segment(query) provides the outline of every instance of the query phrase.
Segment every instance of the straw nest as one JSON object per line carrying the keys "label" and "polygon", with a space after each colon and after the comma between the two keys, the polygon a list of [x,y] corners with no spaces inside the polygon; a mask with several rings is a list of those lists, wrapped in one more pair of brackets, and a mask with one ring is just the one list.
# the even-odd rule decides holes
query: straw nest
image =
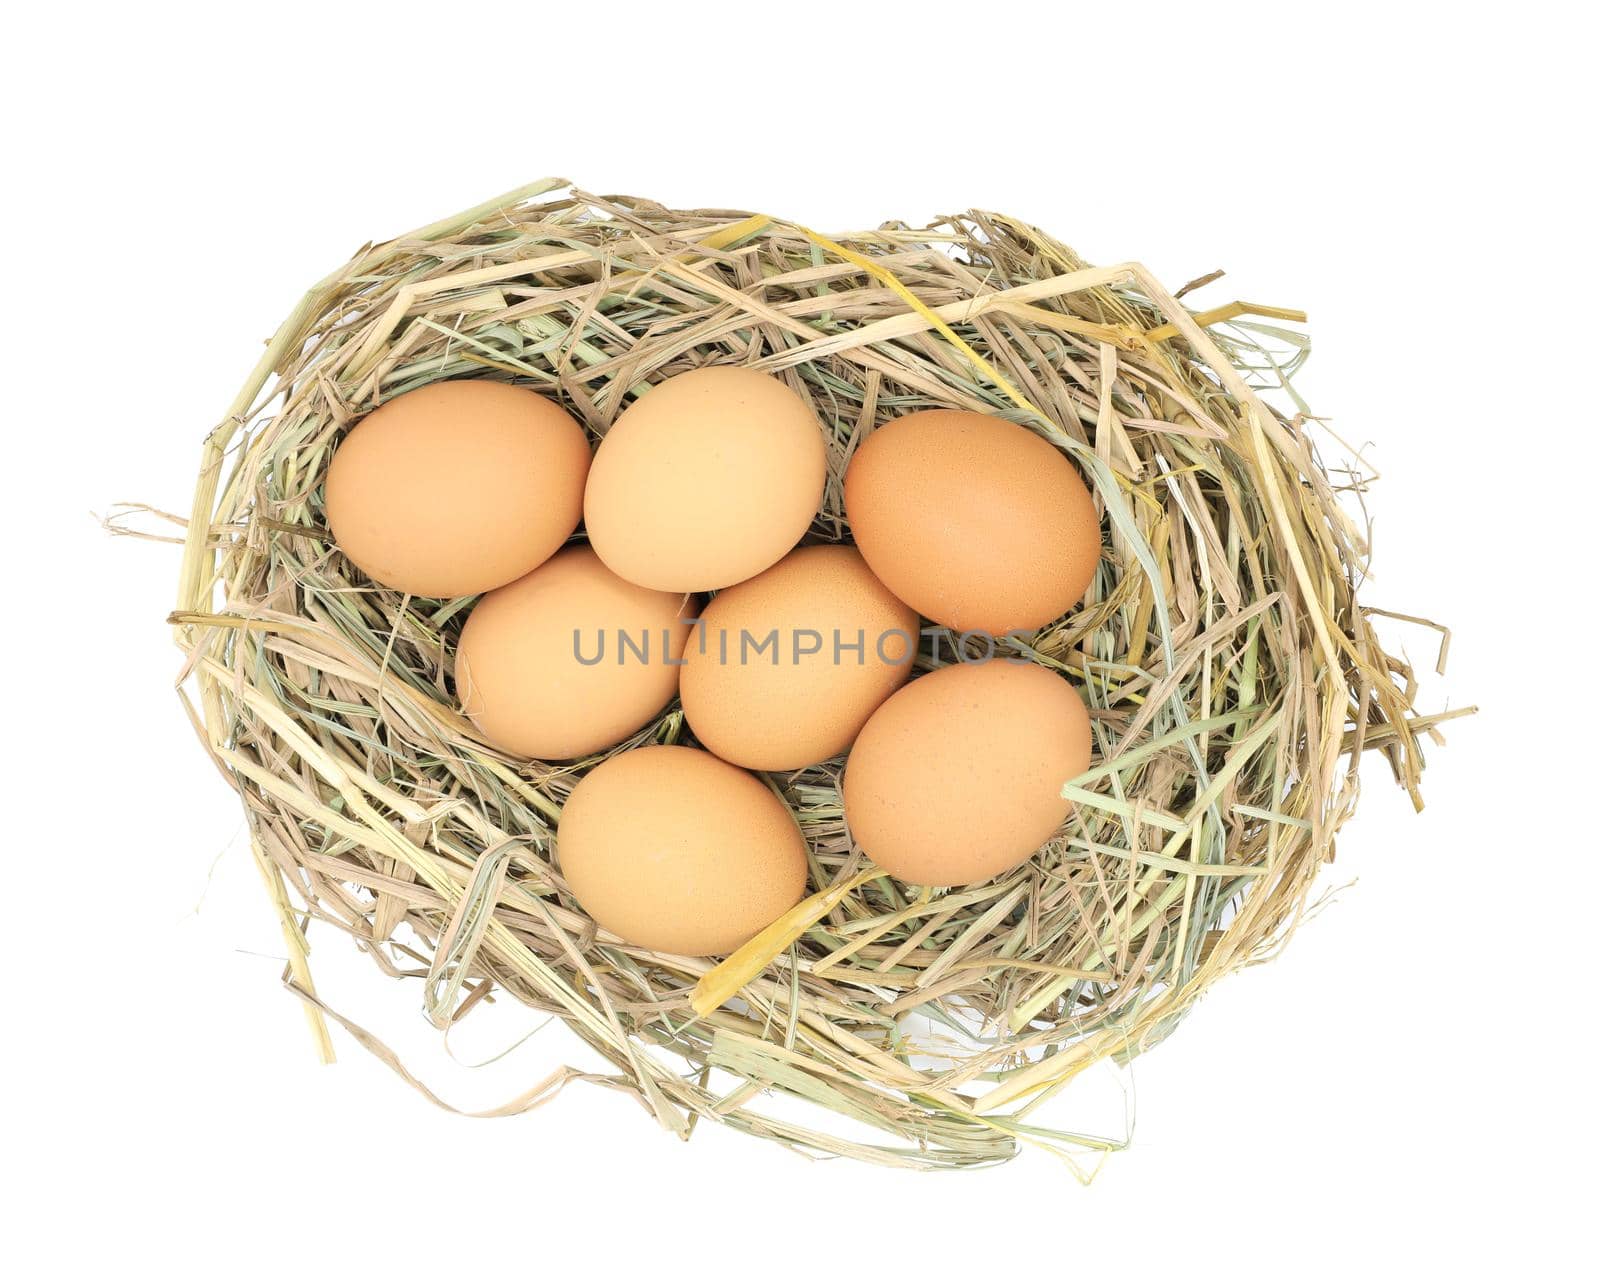
{"label": "straw nest", "polygon": [[[622,1089],[681,1136],[702,1116],[797,1148],[925,1169],[993,1164],[1033,1144],[1072,1157],[1122,1144],[1042,1122],[1037,1108],[1098,1058],[1129,1059],[1167,1034],[1213,980],[1271,953],[1293,926],[1355,800],[1361,750],[1378,750],[1415,799],[1421,762],[1411,671],[1383,649],[1356,594],[1366,562],[1363,530],[1340,502],[1361,476],[1330,476],[1284,389],[1305,345],[1293,331],[1240,318],[1293,315],[1239,304],[1194,315],[1137,264],[1094,268],[1035,227],[988,212],[831,238],[778,218],[568,192],[552,179],[362,252],[304,295],[205,444],[174,614],[186,706],[214,762],[244,801],[255,858],[282,920],[289,970],[325,1056],[331,1018],[405,1073],[382,1043],[327,1008],[314,989],[306,944],[329,925],[349,934],[389,974],[419,980],[425,1015],[443,1029],[497,991],[561,1019],[612,1067],[604,1074],[563,1068],[493,1114],[535,1106],[574,1077]],[[1071,677],[1093,713],[1096,765],[1065,788],[1076,805],[1062,832],[1020,869],[978,887],[918,892],[881,874],[853,847],[841,814],[841,759],[773,780],[810,839],[810,900],[729,961],[662,956],[601,935],[564,887],[551,840],[565,797],[596,760],[552,765],[509,758],[481,740],[453,701],[452,648],[471,601],[411,600],[365,580],[328,540],[319,487],[342,430],[386,397],[446,377],[509,379],[556,397],[599,438],[632,398],[658,379],[709,362],[749,364],[780,376],[812,404],[826,432],[831,474],[810,540],[846,539],[840,481],[856,444],[884,419],[934,405],[989,412],[1026,425],[1065,451],[1089,479],[1104,513],[1105,555],[1085,602],[1037,635],[1028,657]],[[688,734],[676,706],[619,749]]]}

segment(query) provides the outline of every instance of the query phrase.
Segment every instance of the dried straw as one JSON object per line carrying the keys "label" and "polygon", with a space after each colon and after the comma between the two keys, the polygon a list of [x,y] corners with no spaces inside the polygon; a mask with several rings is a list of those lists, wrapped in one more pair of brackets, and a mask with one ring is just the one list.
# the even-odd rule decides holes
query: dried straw
{"label": "dried straw", "polygon": [[[307,291],[206,443],[185,544],[175,625],[190,716],[219,770],[244,800],[256,860],[281,920],[296,991],[325,1057],[332,1049],[307,960],[311,922],[347,931],[390,973],[422,979],[425,1014],[445,1029],[496,989],[564,1021],[614,1069],[606,1075],[563,1069],[492,1115],[527,1110],[576,1077],[628,1091],[664,1126],[685,1137],[701,1115],[796,1148],[921,1169],[989,1165],[1033,1144],[1072,1159],[1121,1143],[1044,1125],[1035,1111],[1096,1059],[1131,1057],[1168,1033],[1213,980],[1270,954],[1290,932],[1357,796],[1360,751],[1378,750],[1418,804],[1419,738],[1443,718],[1414,715],[1412,673],[1382,649],[1356,596],[1366,545],[1335,484],[1319,462],[1306,419],[1266,404],[1305,354],[1302,335],[1241,317],[1297,315],[1240,303],[1193,316],[1137,263],[1096,269],[1035,228],[989,212],[829,239],[777,218],[567,192],[549,179],[371,249]],[[589,766],[514,761],[483,742],[457,711],[450,679],[453,643],[470,602],[411,600],[367,582],[330,545],[319,486],[340,431],[381,400],[442,377],[508,378],[559,398],[597,437],[650,382],[707,362],[748,364],[777,374],[810,401],[827,431],[831,475],[811,539],[843,539],[841,476],[859,439],[886,418],[936,404],[1002,414],[1054,441],[1091,479],[1106,516],[1107,552],[1085,603],[1040,633],[1026,655],[1071,677],[1093,710],[1097,765],[1065,787],[1076,808],[1062,832],[1020,870],[978,887],[920,894],[887,878],[850,845],[839,802],[840,760],[774,780],[810,840],[812,901],[722,966],[630,947],[598,931],[565,889],[550,844],[564,799]],[[815,1126],[777,1116],[767,1089],[828,1111]],[[686,733],[676,707],[628,743],[674,742]],[[336,1017],[366,1046],[406,1073],[377,1039]]]}

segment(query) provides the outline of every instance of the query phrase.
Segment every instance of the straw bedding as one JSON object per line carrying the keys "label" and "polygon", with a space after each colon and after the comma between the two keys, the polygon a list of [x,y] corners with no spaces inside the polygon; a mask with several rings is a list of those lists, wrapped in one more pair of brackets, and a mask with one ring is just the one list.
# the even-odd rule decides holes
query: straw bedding
{"label": "straw bedding", "polygon": [[[360,254],[306,293],[205,445],[172,623],[184,654],[182,696],[204,744],[245,805],[254,856],[282,920],[294,989],[326,1056],[333,1011],[316,992],[307,953],[336,927],[419,994],[427,1018],[444,1029],[495,993],[561,1017],[610,1069],[557,1071],[493,1114],[528,1109],[576,1077],[621,1089],[679,1135],[704,1117],[803,1150],[926,1169],[994,1164],[1034,1145],[1078,1161],[1121,1143],[1044,1122],[1040,1107],[1098,1058],[1129,1059],[1169,1033],[1213,980],[1272,953],[1294,925],[1356,799],[1362,750],[1377,751],[1419,805],[1420,737],[1442,719],[1414,714],[1411,670],[1384,651],[1356,594],[1366,564],[1363,530],[1345,502],[1362,480],[1325,469],[1286,383],[1305,350],[1282,311],[1239,305],[1194,315],[1137,264],[1094,268],[1037,228],[979,211],[916,229],[898,223],[833,239],[777,218],[584,194],[547,180]],[[1023,652],[1075,683],[1093,712],[1096,765],[1067,788],[1076,805],[1063,831],[1021,869],[977,887],[920,893],[881,874],[851,844],[840,809],[841,759],[774,780],[810,840],[810,901],[727,963],[652,954],[598,934],[563,885],[550,841],[565,797],[594,760],[564,765],[512,760],[480,740],[453,702],[452,650],[470,601],[410,600],[366,581],[329,543],[319,487],[342,430],[384,398],[445,377],[511,379],[558,399],[598,438],[633,397],[658,379],[707,362],[750,364],[778,375],[810,401],[827,433],[831,476],[810,540],[845,539],[840,479],[861,436],[889,417],[936,405],[989,412],[1028,426],[1070,454],[1104,506],[1106,553],[1086,600]],[[676,705],[622,748],[688,735]],[[343,1022],[361,1043],[403,1070],[376,1037]]]}

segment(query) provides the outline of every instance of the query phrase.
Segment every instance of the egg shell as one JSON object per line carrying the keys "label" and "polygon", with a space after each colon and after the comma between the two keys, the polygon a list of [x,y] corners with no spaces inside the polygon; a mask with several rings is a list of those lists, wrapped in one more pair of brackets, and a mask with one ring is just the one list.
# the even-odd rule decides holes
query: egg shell
{"label": "egg shell", "polygon": [[559,406],[530,390],[492,381],[439,381],[393,398],[362,418],[337,447],[325,483],[325,512],[336,545],[355,565],[379,584],[424,597],[449,598],[486,592],[523,576],[549,558],[577,528],[591,453],[583,428]]}
{"label": "egg shell", "polygon": [[708,605],[686,649],[679,687],[685,715],[697,739],[718,756],[745,767],[769,771],[792,770],[830,758],[848,748],[872,711],[907,679],[918,646],[918,614],[889,593],[853,547],[839,545],[801,547],[758,576],[723,590]]}
{"label": "egg shell", "polygon": [[669,953],[699,956],[731,952],[791,907],[803,896],[807,875],[806,844],[788,807],[761,780],[703,751],[683,746],[651,746],[624,752],[596,766],[572,790],[559,821],[556,844],[560,873],[583,909],[603,927],[633,945]]}
{"label": "egg shell", "polygon": [[742,367],[714,365],[663,380],[622,413],[603,438],[588,478],[583,509],[588,537],[603,560],[621,577],[650,588],[683,592],[715,589],[748,579],[774,564],[800,541],[818,510],[827,471],[821,426],[804,401],[778,378]]}
{"label": "egg shell", "polygon": [[996,636],[1034,630],[1063,615],[1082,598],[1101,556],[1100,522],[1092,498],[1075,466],[1055,447],[1023,427],[992,416],[958,410],[926,410],[892,419],[867,436],[855,453],[845,475],[845,506],[853,538],[870,567],[894,594],[937,623],[961,631],[984,631]]}
{"label": "egg shell", "polygon": [[651,721],[676,695],[682,655],[697,604],[684,596],[641,588],[616,577],[586,545],[563,550],[529,575],[484,596],[474,607],[463,628],[456,654],[455,677],[463,711],[493,743],[515,754],[547,761],[576,758],[613,746]]}
{"label": "egg shell", "polygon": [[1087,768],[1091,752],[1090,721],[1082,700],[1069,682],[1036,663],[995,660],[951,665],[914,679],[882,704],[861,730],[847,764],[842,788],[845,814],[854,842],[895,878],[917,885],[962,886],[987,880],[1027,860],[1058,830],[1072,808],[1061,796],[1061,785]]}

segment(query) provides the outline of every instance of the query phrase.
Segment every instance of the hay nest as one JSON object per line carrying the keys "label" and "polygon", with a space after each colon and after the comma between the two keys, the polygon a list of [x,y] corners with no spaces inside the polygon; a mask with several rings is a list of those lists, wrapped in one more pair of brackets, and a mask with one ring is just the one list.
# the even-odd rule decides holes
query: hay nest
{"label": "hay nest", "polygon": [[[495,990],[562,1020],[614,1068],[608,1074],[562,1069],[495,1114],[528,1109],[574,1077],[622,1088],[681,1136],[702,1116],[802,1149],[924,1168],[993,1164],[1031,1143],[1071,1157],[1121,1144],[1042,1123],[1035,1108],[1098,1058],[1128,1059],[1166,1035],[1213,980],[1274,950],[1294,924],[1355,800],[1361,750],[1378,749],[1415,798],[1421,764],[1411,671],[1382,648],[1355,593],[1364,571],[1364,533],[1339,500],[1363,481],[1323,469],[1304,415],[1282,396],[1305,341],[1289,329],[1231,318],[1285,312],[1239,305],[1193,315],[1137,264],[1095,268],[1034,227],[989,212],[829,238],[777,218],[567,192],[548,180],[361,253],[304,295],[205,444],[174,615],[188,710],[209,752],[244,801],[253,850],[289,943],[288,979],[328,1054],[327,1016],[306,961],[311,923],[346,931],[391,975],[421,979],[425,1014],[446,1028]],[[1040,632],[1023,654],[1070,677],[1092,709],[1095,767],[1065,787],[1076,805],[1062,832],[1021,868],[981,886],[919,893],[878,872],[852,845],[841,814],[841,759],[774,779],[810,841],[811,900],[722,965],[634,948],[598,932],[564,887],[550,841],[565,797],[597,759],[562,765],[512,759],[483,741],[455,706],[452,648],[471,601],[413,600],[369,582],[329,542],[319,492],[343,430],[380,401],[435,379],[510,379],[559,399],[598,439],[629,401],[656,380],[708,362],[749,364],[780,376],[811,403],[826,431],[831,473],[810,540],[844,540],[841,478],[856,444],[886,418],[937,405],[994,413],[1028,426],[1072,456],[1104,509],[1105,555],[1084,603]],[[687,735],[676,706],[618,750]],[[820,1106],[798,1120],[771,1093]],[[361,1043],[400,1066],[377,1039],[344,1021]]]}

